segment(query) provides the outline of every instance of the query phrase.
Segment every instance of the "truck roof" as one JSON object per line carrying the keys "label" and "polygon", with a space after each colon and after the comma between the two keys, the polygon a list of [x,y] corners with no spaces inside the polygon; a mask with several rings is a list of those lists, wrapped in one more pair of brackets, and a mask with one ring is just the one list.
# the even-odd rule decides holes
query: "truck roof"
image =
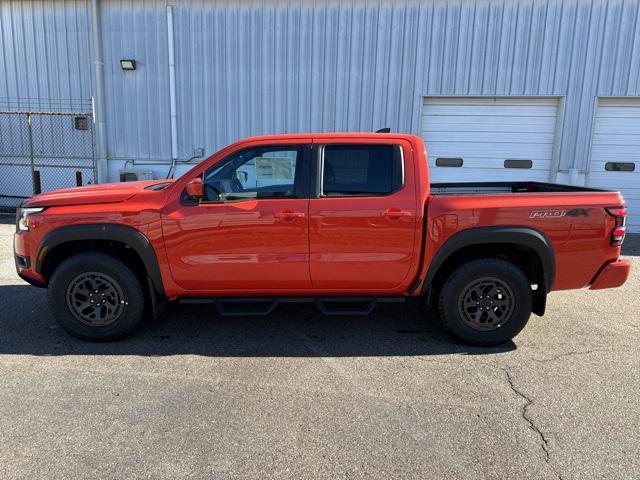
{"label": "truck roof", "polygon": [[285,140],[308,139],[312,138],[333,139],[347,139],[351,138],[355,140],[388,138],[393,139],[404,139],[411,141],[422,140],[419,136],[411,134],[401,133],[386,133],[364,132],[317,132],[313,133],[274,134],[270,135],[255,136],[242,139],[241,142],[267,140],[275,140],[280,139]]}

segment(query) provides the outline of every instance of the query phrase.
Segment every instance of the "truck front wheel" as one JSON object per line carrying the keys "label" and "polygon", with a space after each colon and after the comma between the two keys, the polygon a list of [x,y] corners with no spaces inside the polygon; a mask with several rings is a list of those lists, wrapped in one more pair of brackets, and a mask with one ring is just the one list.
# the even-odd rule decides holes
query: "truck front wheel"
{"label": "truck front wheel", "polygon": [[56,268],[49,282],[48,295],[48,302],[54,317],[63,329],[72,335],[85,340],[98,341],[107,341],[123,337],[134,329],[141,320],[144,309],[144,293],[139,280],[130,268],[120,260],[107,254],[93,252],[74,255],[63,262]]}
{"label": "truck front wheel", "polygon": [[462,264],[448,277],[441,291],[439,299],[439,309],[440,319],[445,329],[466,343],[477,345],[496,345],[507,342],[517,335],[525,326],[530,316],[532,308],[532,293],[530,284],[523,272],[511,262],[498,258],[482,258]]}

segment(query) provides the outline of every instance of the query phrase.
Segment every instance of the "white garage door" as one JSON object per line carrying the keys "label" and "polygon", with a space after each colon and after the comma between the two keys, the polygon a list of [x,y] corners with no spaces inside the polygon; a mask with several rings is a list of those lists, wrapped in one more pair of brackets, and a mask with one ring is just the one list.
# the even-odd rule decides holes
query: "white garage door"
{"label": "white garage door", "polygon": [[629,207],[628,232],[640,232],[640,99],[599,99],[593,132],[591,163],[587,182],[589,186],[600,188],[613,189],[621,191]]}
{"label": "white garage door", "polygon": [[556,124],[558,103],[556,98],[465,98],[457,97],[437,98],[429,97],[424,99],[422,117],[421,132],[427,148],[432,182],[463,182],[531,180],[549,182]]}

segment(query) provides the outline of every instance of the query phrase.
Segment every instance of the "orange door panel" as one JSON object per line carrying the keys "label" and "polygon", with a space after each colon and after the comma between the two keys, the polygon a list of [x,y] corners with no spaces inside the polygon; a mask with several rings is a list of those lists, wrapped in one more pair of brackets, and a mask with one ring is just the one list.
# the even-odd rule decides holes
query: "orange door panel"
{"label": "orange door panel", "polygon": [[180,197],[175,199],[163,212],[162,221],[166,250],[173,278],[180,287],[196,294],[281,294],[290,290],[311,288],[309,269],[308,220],[309,147],[303,146],[308,140],[285,145],[258,141],[250,142],[243,148],[234,151],[191,176],[202,180],[204,197],[198,200],[186,196],[186,189],[181,189]]}
{"label": "orange door panel", "polygon": [[311,288],[308,264],[308,199],[264,199],[225,204],[206,204],[194,206],[184,206],[163,215],[163,227],[166,249],[173,277],[177,284],[188,290],[231,290],[236,289],[257,290]]}
{"label": "orange door panel", "polygon": [[[358,184],[350,187],[334,179],[340,176],[340,172],[333,172],[334,167],[340,168],[339,157],[333,165],[320,165],[324,176],[321,196],[310,200],[310,266],[312,282],[315,289],[325,289],[351,291],[391,291],[403,285],[418,260],[416,252],[417,206],[411,148],[403,143],[402,156],[403,166],[401,187],[393,193],[375,196],[354,196],[347,191],[341,193],[340,189],[356,189]],[[358,166],[351,155],[344,155],[344,160],[352,170]],[[328,188],[336,190],[333,197],[327,190],[327,181],[335,182]],[[325,154],[320,146],[318,161],[322,163]],[[345,172],[344,176],[353,175],[356,180],[358,175]],[[368,181],[363,177],[361,186]],[[327,173],[328,166],[332,172]]]}

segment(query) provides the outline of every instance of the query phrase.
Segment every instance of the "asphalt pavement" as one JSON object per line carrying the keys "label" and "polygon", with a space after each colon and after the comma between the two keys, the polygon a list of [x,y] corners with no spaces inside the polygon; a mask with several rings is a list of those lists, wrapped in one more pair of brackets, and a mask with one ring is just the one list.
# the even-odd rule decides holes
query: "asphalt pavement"
{"label": "asphalt pavement", "polygon": [[171,306],[159,321],[148,320],[129,338],[115,343],[93,344],[73,339],[58,327],[48,311],[45,291],[27,285],[15,275],[12,253],[13,220],[8,216],[0,227],[0,479],[135,478],[267,478],[564,479],[640,479],[640,235],[628,238],[624,251],[635,267],[627,285],[615,290],[555,292],[549,297],[546,316],[534,317],[515,341],[497,348],[475,348],[458,343],[441,329],[432,312],[419,303],[383,305],[368,317],[322,317],[310,306],[288,305],[265,317],[220,317],[204,306]]}

